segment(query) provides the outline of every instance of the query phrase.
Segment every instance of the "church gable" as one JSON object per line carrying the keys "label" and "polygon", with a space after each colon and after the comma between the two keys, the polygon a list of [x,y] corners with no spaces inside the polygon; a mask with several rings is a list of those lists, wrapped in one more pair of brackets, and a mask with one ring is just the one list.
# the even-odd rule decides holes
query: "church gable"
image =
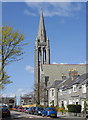
{"label": "church gable", "polygon": [[43,67],[42,71],[43,69],[44,76],[49,76],[49,82],[51,83],[56,80],[59,79],[57,80],[62,80],[62,77],[64,73],[66,76],[66,78],[69,78],[69,72],[70,70],[74,70],[78,71],[78,74],[81,75],[84,73],[86,73],[86,65],[84,64],[62,64],[64,65],[60,64],[49,64],[51,65],[47,64],[49,65],[45,65],[41,66]]}

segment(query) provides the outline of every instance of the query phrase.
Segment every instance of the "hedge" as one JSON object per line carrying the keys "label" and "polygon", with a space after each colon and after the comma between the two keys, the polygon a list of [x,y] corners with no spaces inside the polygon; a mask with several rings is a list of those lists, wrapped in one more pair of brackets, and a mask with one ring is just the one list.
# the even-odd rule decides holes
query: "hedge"
{"label": "hedge", "polygon": [[68,112],[79,113],[81,113],[81,105],[76,104],[78,105],[70,104],[66,107],[68,108]]}

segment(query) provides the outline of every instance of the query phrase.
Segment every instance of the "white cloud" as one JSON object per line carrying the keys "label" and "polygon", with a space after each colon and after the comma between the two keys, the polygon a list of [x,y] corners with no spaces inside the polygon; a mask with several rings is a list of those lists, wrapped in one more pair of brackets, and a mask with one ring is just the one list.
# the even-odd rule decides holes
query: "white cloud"
{"label": "white cloud", "polygon": [[29,72],[34,73],[34,68],[31,66],[29,65],[25,67],[25,70]]}
{"label": "white cloud", "polygon": [[69,64],[67,63],[59,63],[62,64]]}
{"label": "white cloud", "polygon": [[81,64],[86,64],[84,63],[78,63]]}
{"label": "white cloud", "polygon": [[2,97],[6,97],[7,95],[8,94],[2,93]]}
{"label": "white cloud", "polygon": [[60,63],[54,62],[51,64],[69,64],[67,63]]}
{"label": "white cloud", "polygon": [[[78,63],[71,63],[74,64],[88,64],[88,61],[84,61],[86,62]],[[72,64],[70,63],[60,63],[54,62],[51,64]]]}
{"label": "white cloud", "polygon": [[24,96],[22,95],[27,94],[31,92],[32,91],[34,90],[30,89],[26,89],[20,88],[18,89],[17,89],[15,94],[17,95],[15,96]]}
{"label": "white cloud", "polygon": [[[28,6],[33,9],[36,10],[36,14],[39,14],[41,7],[43,10],[44,16],[69,16],[74,15],[71,13],[80,11],[82,7],[81,4],[82,3],[77,3],[76,5],[72,5],[74,4],[70,2],[63,2],[65,3],[61,2],[51,2],[47,3],[37,2],[36,3],[30,2],[26,2],[27,6]],[[27,10],[25,10],[27,14],[28,15],[32,15],[32,13],[34,17],[35,13],[31,12],[30,12]],[[51,8],[52,6],[52,10]]]}
{"label": "white cloud", "polygon": [[11,93],[2,93],[2,96],[5,97],[13,97],[18,96],[16,97],[23,96],[25,94],[27,94],[31,92],[32,90],[33,92],[32,88],[31,90],[20,88],[19,88],[15,91],[17,92]]}
{"label": "white cloud", "polygon": [[2,97],[15,97],[17,95],[14,93],[10,93],[8,94],[4,93],[3,92]]}
{"label": "white cloud", "polygon": [[8,96],[11,97],[15,97],[17,95],[13,93],[12,93]]}
{"label": "white cloud", "polygon": [[78,63],[81,64],[88,64],[88,61],[83,61],[85,62]]}
{"label": "white cloud", "polygon": [[26,9],[24,10],[24,14],[32,16],[36,16],[36,14],[31,12]]}
{"label": "white cloud", "polygon": [[20,89],[17,89],[16,94],[16,96],[19,96],[25,94],[27,91],[22,88],[18,88]]}
{"label": "white cloud", "polygon": [[25,90],[23,88],[19,88],[18,90],[17,88],[17,92],[23,92]]}
{"label": "white cloud", "polygon": [[54,62],[51,64],[59,64],[55,62]]}
{"label": "white cloud", "polygon": [[63,64],[65,63],[61,63],[59,64]]}

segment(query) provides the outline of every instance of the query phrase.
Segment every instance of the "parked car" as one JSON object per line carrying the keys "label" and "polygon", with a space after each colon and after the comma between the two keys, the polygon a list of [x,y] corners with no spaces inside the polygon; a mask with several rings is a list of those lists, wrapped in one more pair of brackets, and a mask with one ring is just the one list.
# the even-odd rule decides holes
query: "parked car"
{"label": "parked car", "polygon": [[88,108],[86,108],[86,118],[88,118]]}
{"label": "parked car", "polygon": [[88,118],[88,115],[86,115],[86,118]]}
{"label": "parked car", "polygon": [[24,110],[25,114],[26,112],[28,108],[29,107],[25,107]]}
{"label": "parked car", "polygon": [[26,112],[26,113],[33,114],[34,114],[35,110],[36,107],[31,107],[27,109]]}
{"label": "parked car", "polygon": [[31,114],[31,107],[29,107],[26,111],[26,113]]}
{"label": "parked car", "polygon": [[18,108],[19,107],[13,107],[13,109],[15,112]]}
{"label": "parked car", "polygon": [[10,111],[7,106],[3,105],[1,106],[0,107],[0,117],[10,117]]}
{"label": "parked car", "polygon": [[18,110],[20,112],[24,112],[24,108],[22,107],[18,107],[17,111]]}
{"label": "parked car", "polygon": [[43,112],[42,110],[42,116],[46,116],[49,117],[47,116],[52,117],[57,117],[57,112],[55,108],[51,108],[50,107],[46,108]]}
{"label": "parked car", "polygon": [[42,107],[36,107],[35,110],[34,114],[37,115],[42,115],[42,111],[44,111],[44,108]]}
{"label": "parked car", "polygon": [[31,108],[30,113],[33,114],[34,114],[36,107],[31,107],[30,110]]}

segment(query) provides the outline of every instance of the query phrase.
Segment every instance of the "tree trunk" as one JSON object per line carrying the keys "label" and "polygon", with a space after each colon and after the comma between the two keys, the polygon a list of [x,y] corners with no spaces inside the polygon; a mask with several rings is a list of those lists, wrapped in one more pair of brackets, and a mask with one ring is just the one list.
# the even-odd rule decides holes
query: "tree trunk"
{"label": "tree trunk", "polygon": [[1,77],[0,81],[4,80],[4,63],[5,65],[4,60],[4,55],[3,50],[3,46],[2,44],[1,54],[2,52],[1,57]]}

